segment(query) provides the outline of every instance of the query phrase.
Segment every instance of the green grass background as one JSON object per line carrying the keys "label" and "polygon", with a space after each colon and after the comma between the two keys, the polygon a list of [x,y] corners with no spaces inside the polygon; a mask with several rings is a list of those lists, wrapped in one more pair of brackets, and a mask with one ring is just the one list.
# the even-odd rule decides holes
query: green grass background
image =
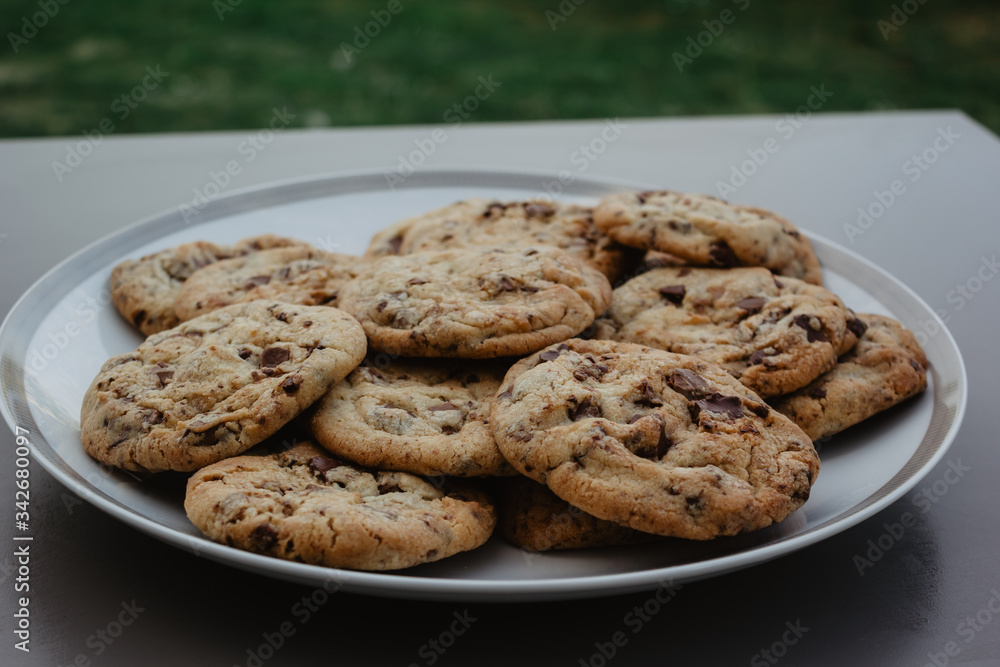
{"label": "green grass background", "polygon": [[[249,0],[70,0],[15,54],[9,34],[22,32],[23,20],[39,11],[38,0],[0,0],[0,21],[5,35],[0,54],[0,136],[68,135],[96,128],[103,117],[114,120],[116,133],[219,130],[261,127],[270,120],[274,106],[297,114],[293,127],[417,123],[441,123],[445,111],[474,91],[479,76],[491,75],[503,85],[471,115],[469,121],[523,120],[789,112],[805,102],[811,86],[823,85],[834,94],[823,111],[940,108],[960,108],[995,131],[1000,131],[1000,4],[993,0],[926,0],[901,28],[884,39],[878,25],[901,1],[755,0],[715,0],[586,0],[580,5],[563,0],[574,11],[552,31],[546,11],[559,12],[560,0],[459,1],[400,0],[404,9],[349,63],[339,47],[354,40],[354,28],[373,20],[368,12],[385,8],[390,0],[285,1]],[[681,73],[672,57],[727,7],[738,17]],[[112,102],[141,82],[147,66],[158,66],[170,75],[123,121],[111,110]],[[227,1],[236,5],[219,19],[216,7]]]}

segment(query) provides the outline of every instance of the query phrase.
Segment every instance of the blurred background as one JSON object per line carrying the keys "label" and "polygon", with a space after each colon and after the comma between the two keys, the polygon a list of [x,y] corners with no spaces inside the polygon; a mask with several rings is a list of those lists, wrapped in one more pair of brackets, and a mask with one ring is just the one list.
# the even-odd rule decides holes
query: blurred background
{"label": "blurred background", "polygon": [[807,103],[813,87],[823,92],[822,111],[960,108],[995,132],[1000,131],[1000,4],[993,0],[841,0],[833,3],[784,0],[508,0],[504,2],[427,0],[170,0],[0,0],[5,45],[0,50],[0,137],[71,135],[106,128],[115,133],[227,130],[267,126],[278,107],[294,116],[289,127],[466,122],[789,112]]}

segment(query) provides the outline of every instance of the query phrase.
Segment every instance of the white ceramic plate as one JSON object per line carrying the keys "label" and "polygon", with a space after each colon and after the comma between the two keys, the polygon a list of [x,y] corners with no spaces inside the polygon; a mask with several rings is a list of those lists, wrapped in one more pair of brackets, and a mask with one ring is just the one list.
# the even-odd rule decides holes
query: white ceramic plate
{"label": "white ceramic plate", "polygon": [[[931,364],[931,386],[926,394],[822,444],[822,471],[807,504],[784,522],[753,534],[704,542],[669,540],[653,545],[535,554],[521,551],[495,536],[484,548],[398,573],[370,573],[328,569],[255,555],[208,541],[187,521],[182,507],[183,479],[166,474],[145,482],[97,464],[85,454],[80,443],[79,410],[85,390],[106,358],[132,349],[143,340],[110,306],[107,282],[111,269],[117,262],[197,239],[228,243],[247,236],[270,232],[295,237],[341,253],[363,253],[372,234],[392,222],[473,195],[509,199],[544,195],[543,183],[555,180],[551,176],[507,173],[426,171],[415,173],[393,191],[380,173],[338,175],[284,183],[240,192],[213,200],[188,222],[175,210],[135,224],[78,252],[41,278],[16,304],[0,329],[0,383],[3,414],[10,426],[28,429],[34,458],[64,485],[109,514],[176,547],[253,572],[312,585],[383,596],[432,599],[499,600],[552,599],[609,595],[686,582],[750,566],[816,543],[870,517],[906,493],[941,459],[957,432],[966,402],[966,375],[957,345],[931,309],[904,285],[860,257],[824,239],[811,237],[824,267],[827,285],[857,311],[890,314],[913,330],[938,330],[923,343]],[[606,194],[638,185],[577,180],[562,187],[566,200],[592,202]]]}

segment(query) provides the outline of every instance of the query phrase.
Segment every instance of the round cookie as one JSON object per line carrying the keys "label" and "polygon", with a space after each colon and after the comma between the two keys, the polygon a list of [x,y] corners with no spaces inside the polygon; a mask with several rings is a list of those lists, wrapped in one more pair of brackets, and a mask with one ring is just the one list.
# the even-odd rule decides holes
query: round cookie
{"label": "round cookie", "polygon": [[106,464],[133,471],[195,470],[221,459],[241,453],[273,433],[316,400],[360,363],[366,352],[365,334],[354,319],[335,308],[302,306],[277,302],[256,301],[226,307],[153,335],[132,352],[113,357],[105,363],[84,396],[81,414],[81,438],[87,453]]}
{"label": "round cookie", "polygon": [[790,420],[769,408],[759,397],[720,368],[700,359],[625,343],[572,339],[522,359],[509,370],[490,413],[496,441],[505,457],[520,472],[548,486],[556,495],[594,516],[646,532],[695,539],[705,539],[759,529],[786,518],[806,501],[820,464],[810,439]]}
{"label": "round cookie", "polygon": [[463,477],[508,475],[515,474],[496,446],[489,423],[489,408],[509,365],[462,361],[428,362],[399,360],[383,368],[366,365],[359,366],[322,399],[313,415],[312,426],[316,440],[334,454],[370,467],[436,476],[443,475]]}
{"label": "round cookie", "polygon": [[836,365],[837,357],[852,347],[864,326],[834,293],[793,278],[777,278],[763,268],[713,269],[680,267],[664,267],[641,274],[615,290],[611,308],[596,324],[594,337],[641,344],[681,354],[696,355],[729,371],[732,375],[765,398],[786,393],[804,386]]}
{"label": "round cookie", "polygon": [[221,260],[194,272],[183,284],[174,303],[174,310],[183,322],[224,306],[259,299],[268,299],[305,305],[327,305],[335,307],[339,290],[348,281],[356,277],[358,269],[367,262],[361,258],[327,252],[306,246],[269,249],[244,256]]}
{"label": "round cookie", "polygon": [[793,224],[777,214],[762,209],[732,204],[710,196],[665,191],[617,193],[604,198],[596,208],[594,214],[596,225],[622,244],[674,254],[692,264],[721,267],[746,266],[761,266],[781,275],[798,278],[817,285],[822,284],[821,268],[810,243]]}
{"label": "round cookie", "polygon": [[222,461],[196,472],[188,482],[184,507],[190,520],[209,538],[238,548],[270,556],[323,566],[364,570],[394,570],[434,561],[480,546],[489,538],[495,523],[495,512],[487,497],[470,487],[451,484],[439,489],[419,477],[405,473],[370,471],[331,458],[328,453],[308,442],[273,456],[242,456]]}
{"label": "round cookie", "polygon": [[554,494],[545,486],[520,475],[509,480],[504,480],[500,502],[498,527],[505,538],[515,546],[532,551],[559,550],[633,544],[655,540],[655,536],[632,529],[613,522],[599,519],[571,505]]}
{"label": "round cookie", "polygon": [[928,361],[914,335],[892,318],[866,314],[858,317],[868,327],[855,346],[841,358],[832,370],[795,392],[770,400],[771,406],[794,421],[814,440],[833,435],[926,390]]}
{"label": "round cookie", "polygon": [[595,225],[592,207],[537,200],[506,202],[478,198],[462,201],[398,223],[374,236],[367,254],[370,258],[473,246],[552,245],[563,249],[602,272],[611,281],[617,280],[640,255],[633,249],[616,243]]}
{"label": "round cookie", "polygon": [[359,319],[374,349],[402,356],[485,358],[526,354],[583,331],[610,304],[611,288],[604,275],[553,246],[529,246],[525,247],[479,247],[385,257],[364,268],[355,280],[342,287],[338,306]]}
{"label": "round cookie", "polygon": [[270,248],[303,245],[300,241],[269,235],[246,238],[233,246],[223,246],[203,241],[189,243],[148,255],[136,260],[125,260],[114,267],[110,280],[112,302],[121,315],[147,336],[176,326],[181,321],[174,310],[174,302],[184,282],[197,270],[222,259],[248,254]]}

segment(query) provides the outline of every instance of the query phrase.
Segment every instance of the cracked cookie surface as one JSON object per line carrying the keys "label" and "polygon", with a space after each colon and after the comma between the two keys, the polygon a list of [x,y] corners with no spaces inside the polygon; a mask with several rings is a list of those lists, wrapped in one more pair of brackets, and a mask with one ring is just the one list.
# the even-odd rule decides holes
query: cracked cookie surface
{"label": "cracked cookie surface", "polygon": [[355,316],[361,322],[373,348],[386,353],[405,356],[483,358],[528,354],[553,342],[569,338],[584,330],[610,304],[611,288],[604,275],[557,248],[549,246],[507,247],[479,247],[385,257],[371,264],[341,290],[339,307]]}
{"label": "cracked cookie surface", "polygon": [[770,401],[773,408],[791,418],[814,440],[835,434],[926,390],[928,361],[914,335],[893,319],[877,315],[863,314],[858,317],[867,327],[855,347],[841,357],[835,367],[808,385],[791,394],[777,397]]}
{"label": "cracked cookie surface", "polygon": [[769,408],[762,399],[720,368],[699,359],[621,342],[571,340],[551,346],[516,363],[506,375],[491,412],[494,435],[503,454],[519,472],[548,486],[559,497],[594,516],[649,533],[703,540],[763,528],[790,515],[808,499],[810,489],[819,471],[819,460],[808,436],[788,418]]}
{"label": "cracked cookie surface", "polygon": [[558,247],[602,272],[611,282],[620,277],[629,265],[638,260],[639,253],[627,246],[619,245],[595,225],[592,207],[539,200],[504,202],[475,197],[397,223],[375,235],[366,256],[377,257],[473,246],[551,245]]}
{"label": "cracked cookie surface", "polygon": [[781,275],[798,278],[817,285],[822,284],[822,271],[810,242],[793,224],[775,213],[762,209],[732,204],[707,195],[687,194],[664,190],[659,191],[620,193],[605,197],[594,211],[596,224],[613,238],[626,245],[669,253],[693,264],[728,268],[736,266],[761,266]]}
{"label": "cracked cookie surface", "polygon": [[480,546],[489,538],[495,524],[495,511],[486,496],[469,486],[451,483],[439,488],[414,475],[397,472],[370,471],[336,459],[308,441],[279,454],[267,456],[241,456],[213,464],[195,473],[188,482],[184,506],[190,520],[209,538],[234,547],[274,557],[324,566],[365,570],[394,570],[434,561]]}
{"label": "cracked cookie surface", "polygon": [[81,413],[81,437],[86,451],[97,460],[116,467],[136,471],[193,470],[244,451],[263,440],[319,398],[363,360],[367,346],[362,328],[352,317],[334,308],[256,301],[217,310],[150,337],[134,351],[112,357],[102,367],[84,397]]}
{"label": "cracked cookie surface", "polygon": [[489,412],[493,399],[509,365],[495,363],[445,360],[430,362],[396,360],[385,367],[361,365],[334,387],[320,402],[313,417],[313,433],[318,442],[334,454],[370,467],[402,471],[425,475],[443,475],[465,477],[515,474],[496,446],[489,423]]}
{"label": "cracked cookie surface", "polygon": [[694,355],[721,366],[764,398],[797,390],[834,367],[839,356],[851,348],[865,327],[837,296],[825,289],[793,278],[777,277],[762,268],[714,269],[679,267],[665,267],[645,272],[616,289],[611,307],[595,325],[595,338],[637,343],[677,353]]}
{"label": "cracked cookie surface", "polygon": [[269,235],[263,235],[242,240],[233,246],[219,245],[204,241],[188,243],[145,256],[137,260],[125,260],[114,267],[110,280],[112,302],[123,317],[147,336],[176,326],[181,321],[174,309],[174,303],[184,283],[197,270],[224,259],[248,254],[271,248],[306,245],[300,241]]}
{"label": "cracked cookie surface", "polygon": [[267,299],[304,305],[324,305],[336,307],[338,294],[343,285],[357,275],[359,269],[367,262],[361,258],[327,252],[306,246],[266,249],[246,256],[220,260],[193,273],[183,284],[176,297],[174,309],[181,321],[188,320],[224,306],[259,299]]}

